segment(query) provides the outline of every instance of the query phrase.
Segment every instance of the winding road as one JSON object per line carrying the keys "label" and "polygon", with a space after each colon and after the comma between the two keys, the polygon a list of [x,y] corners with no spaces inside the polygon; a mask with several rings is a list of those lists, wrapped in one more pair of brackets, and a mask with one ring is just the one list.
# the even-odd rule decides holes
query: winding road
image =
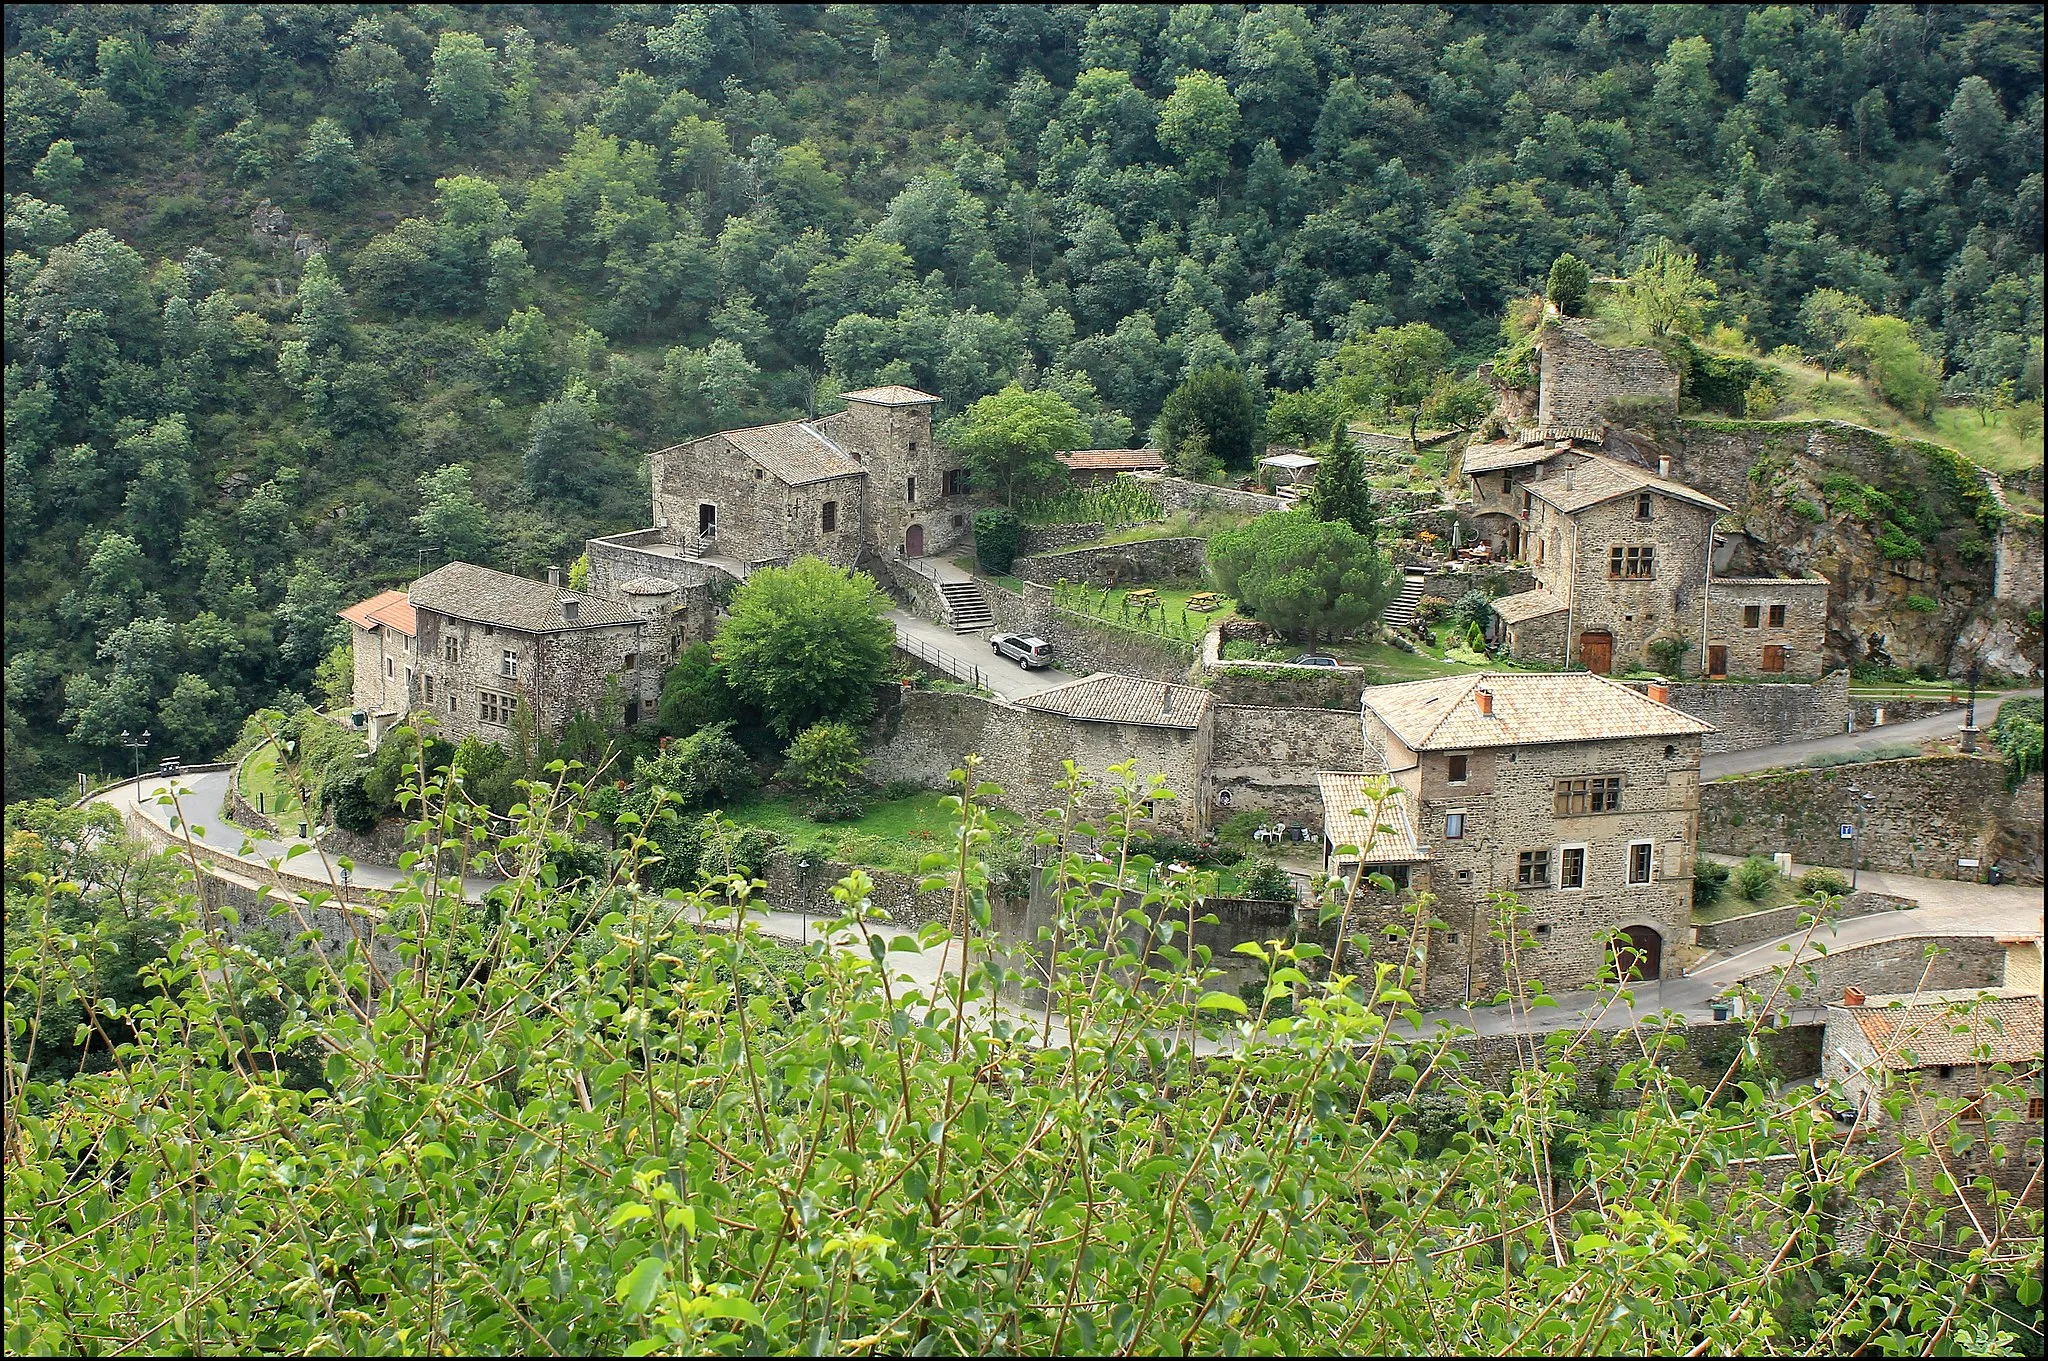
{"label": "winding road", "polygon": [[[1703,756],[1701,778],[1707,780],[1783,767],[1798,767],[1823,756],[1876,751],[1904,742],[1955,735],[1961,731],[1965,712],[1959,709],[1907,721],[1821,738]],[[2036,689],[1980,695],[1975,706],[1979,730],[1989,729],[2001,704],[2019,697],[2041,697],[2044,690]]]}

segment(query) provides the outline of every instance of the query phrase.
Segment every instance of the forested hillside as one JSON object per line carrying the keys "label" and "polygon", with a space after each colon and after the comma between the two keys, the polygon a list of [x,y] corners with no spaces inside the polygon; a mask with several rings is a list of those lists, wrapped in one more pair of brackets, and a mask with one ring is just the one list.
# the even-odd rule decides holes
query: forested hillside
{"label": "forested hillside", "polygon": [[1691,248],[1718,287],[1719,314],[1764,350],[1801,341],[1801,304],[1830,288],[1909,322],[1959,390],[2041,396],[2042,12],[2034,6],[532,6],[14,6],[6,12],[6,795],[13,799],[125,761],[124,729],[193,760],[224,744],[252,704],[313,685],[341,602],[457,555],[524,573],[571,559],[582,536],[642,522],[644,452],[723,425],[804,413],[849,384],[912,381],[959,407],[1016,379],[1064,392],[1106,442],[1139,441],[1183,376],[1222,362],[1245,370],[1262,400],[1315,383],[1320,363],[1362,329],[1427,320],[1473,364],[1495,349],[1502,309],[1568,250],[1613,275],[1662,237]]}

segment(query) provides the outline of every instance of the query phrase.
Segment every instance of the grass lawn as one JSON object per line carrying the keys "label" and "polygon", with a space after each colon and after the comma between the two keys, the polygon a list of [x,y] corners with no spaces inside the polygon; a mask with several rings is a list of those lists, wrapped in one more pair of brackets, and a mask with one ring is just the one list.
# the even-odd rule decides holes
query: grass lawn
{"label": "grass lawn", "polygon": [[[1235,603],[1225,596],[1217,610],[1208,613],[1190,612],[1185,607],[1190,596],[1213,589],[1203,584],[1149,585],[1139,584],[1105,590],[1091,587],[1088,591],[1088,612],[1116,623],[1127,623],[1134,628],[1157,629],[1162,617],[1156,610],[1149,617],[1149,622],[1141,625],[1135,608],[1127,621],[1122,608],[1124,599],[1131,590],[1152,590],[1163,605],[1165,635],[1171,636],[1184,630],[1185,635],[1181,640],[1199,646],[1205,631],[1211,623],[1231,618],[1235,613]],[[1068,603],[1063,593],[1060,604]]]}
{"label": "grass lawn", "polygon": [[281,817],[286,814],[296,814],[299,810],[299,797],[277,769],[275,744],[267,744],[254,754],[242,768],[240,792],[250,805],[273,817]]}
{"label": "grass lawn", "polygon": [[1732,878],[1722,888],[1711,905],[1701,906],[1696,902],[1692,917],[1696,924],[1708,924],[1783,906],[1797,899],[1799,895],[1796,881],[1779,875],[1762,897],[1752,900],[1744,898],[1736,888]]}
{"label": "grass lawn", "polygon": [[[926,790],[903,799],[870,801],[863,816],[849,822],[820,823],[807,816],[800,801],[788,797],[761,799],[723,810],[732,821],[776,832],[798,854],[812,854],[878,869],[915,873],[921,856],[947,849],[955,827],[954,816],[945,810],[941,793]],[[1008,810],[996,809],[996,819],[1007,826],[1021,826],[1022,820]]]}

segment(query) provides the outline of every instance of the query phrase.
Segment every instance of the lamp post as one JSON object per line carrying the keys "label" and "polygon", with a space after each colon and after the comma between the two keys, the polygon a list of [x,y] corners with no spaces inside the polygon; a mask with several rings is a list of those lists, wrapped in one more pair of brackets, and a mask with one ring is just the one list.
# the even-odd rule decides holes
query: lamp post
{"label": "lamp post", "polygon": [[808,942],[808,874],[810,863],[807,857],[799,858],[797,865],[799,876],[799,906],[801,943],[806,946]]}
{"label": "lamp post", "polygon": [[1863,805],[1876,800],[1876,794],[1863,790],[1851,780],[1846,786],[1850,796],[1849,805],[1849,821],[1843,824],[1848,833],[1849,855],[1851,862],[1850,888],[1853,893],[1857,889],[1860,858],[1858,843],[1860,832],[1859,820],[1867,821],[1867,809]]}
{"label": "lamp post", "polygon": [[133,754],[133,776],[139,780],[139,766],[141,752],[146,749],[152,739],[151,733],[147,728],[137,737],[131,735],[130,731],[123,729],[119,736],[120,744],[130,749]]}
{"label": "lamp post", "polygon": [[1965,752],[1974,753],[1977,749],[1978,730],[1975,718],[1976,693],[1981,676],[1980,666],[1973,662],[1966,673],[1969,691],[1965,722],[1962,731],[1962,747]]}

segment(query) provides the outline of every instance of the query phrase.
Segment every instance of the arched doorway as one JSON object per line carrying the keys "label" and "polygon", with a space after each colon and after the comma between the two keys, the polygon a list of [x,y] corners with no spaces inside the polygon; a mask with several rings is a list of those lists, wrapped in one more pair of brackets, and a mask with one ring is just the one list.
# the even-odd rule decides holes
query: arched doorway
{"label": "arched doorway", "polygon": [[1603,675],[1611,673],[1613,650],[1613,635],[1605,630],[1582,632],[1580,640],[1580,661],[1589,672]]}
{"label": "arched doorway", "polygon": [[1662,939],[1659,933],[1649,926],[1637,925],[1618,933],[1612,942],[1611,949],[1617,981],[1624,983],[1656,980],[1661,978]]}
{"label": "arched doorway", "polygon": [[904,555],[914,558],[923,556],[925,551],[924,530],[920,524],[912,524],[906,530]]}

